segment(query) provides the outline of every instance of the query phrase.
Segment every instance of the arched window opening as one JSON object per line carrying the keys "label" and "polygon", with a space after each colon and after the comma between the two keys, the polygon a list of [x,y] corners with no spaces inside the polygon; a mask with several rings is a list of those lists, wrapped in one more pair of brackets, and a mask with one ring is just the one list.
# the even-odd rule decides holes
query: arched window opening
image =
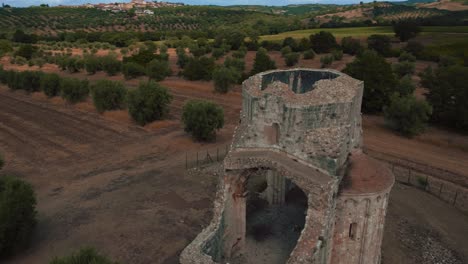
{"label": "arched window opening", "polygon": [[265,126],[264,131],[265,136],[267,143],[271,145],[275,145],[279,143],[280,132],[280,128],[278,123],[274,123],[270,126]]}
{"label": "arched window opening", "polygon": [[349,237],[351,240],[355,240],[356,236],[357,223],[351,223],[349,227]]}

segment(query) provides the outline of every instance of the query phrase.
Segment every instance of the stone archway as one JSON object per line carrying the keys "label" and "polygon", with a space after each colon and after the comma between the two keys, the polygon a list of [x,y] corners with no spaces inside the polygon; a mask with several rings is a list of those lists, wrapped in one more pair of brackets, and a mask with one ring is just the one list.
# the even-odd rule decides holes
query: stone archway
{"label": "stone archway", "polygon": [[[274,171],[270,176],[270,181],[273,185],[271,204],[280,205],[284,202],[285,193],[283,179],[288,179],[302,190],[307,195],[307,214],[304,225],[296,244],[287,259],[289,263],[310,263],[317,258],[328,258],[328,250],[323,246],[330,237],[331,229],[322,219],[332,218],[330,214],[334,208],[329,208],[336,182],[333,178],[315,168],[310,167],[294,159],[288,158],[283,154],[268,150],[267,151],[237,150],[225,159],[225,175],[224,180],[226,197],[224,211],[223,255],[225,260],[229,261],[245,253],[247,230],[247,208],[248,192],[247,187],[250,175],[246,171],[258,169]],[[264,196],[268,197],[268,193]]]}

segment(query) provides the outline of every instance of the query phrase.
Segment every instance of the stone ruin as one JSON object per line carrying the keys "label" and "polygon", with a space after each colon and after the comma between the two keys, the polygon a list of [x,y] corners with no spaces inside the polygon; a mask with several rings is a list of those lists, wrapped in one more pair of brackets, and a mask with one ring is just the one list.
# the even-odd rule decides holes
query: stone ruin
{"label": "stone ruin", "polygon": [[389,194],[395,180],[390,170],[362,152],[361,107],[364,83],[335,70],[292,69],[264,72],[251,77],[243,83],[243,101],[240,124],[236,129],[230,150],[224,161],[224,174],[216,196],[213,220],[180,255],[181,264],[238,263],[358,263],[371,264],[380,263],[384,223]]}

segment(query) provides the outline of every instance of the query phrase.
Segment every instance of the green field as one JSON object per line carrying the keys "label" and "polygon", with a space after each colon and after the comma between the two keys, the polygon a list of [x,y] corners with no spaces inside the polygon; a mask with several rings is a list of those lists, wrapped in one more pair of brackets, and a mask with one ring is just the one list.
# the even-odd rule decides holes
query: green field
{"label": "green field", "polygon": [[[303,30],[291,31],[282,33],[275,35],[265,35],[260,37],[261,40],[282,40],[287,37],[292,37],[298,39],[308,37],[312,34],[317,33],[321,31],[327,31],[332,33],[337,37],[345,37],[349,36],[360,37],[366,37],[373,34],[383,34],[394,35],[392,27],[388,26],[382,26],[380,27],[362,27],[340,28],[320,28]],[[450,27],[433,26],[429,27],[422,27],[422,34],[439,33],[468,33],[468,26],[456,26]]]}

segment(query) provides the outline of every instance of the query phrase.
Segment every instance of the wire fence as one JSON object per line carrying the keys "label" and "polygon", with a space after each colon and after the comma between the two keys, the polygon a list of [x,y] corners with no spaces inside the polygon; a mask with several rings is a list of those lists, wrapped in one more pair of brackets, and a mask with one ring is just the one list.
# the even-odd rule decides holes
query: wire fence
{"label": "wire fence", "polygon": [[437,168],[430,170],[431,166],[425,165],[424,171],[420,169],[420,164],[415,163],[413,164],[407,160],[401,161],[396,160],[392,157],[385,158],[382,154],[374,156],[375,153],[368,153],[373,157],[378,159],[387,164],[392,171],[395,177],[395,180],[400,183],[418,188],[429,193],[462,211],[468,214],[468,189],[458,183],[460,177],[464,178],[464,175],[457,175],[459,177],[455,177],[455,183],[450,181],[446,180],[446,173]]}
{"label": "wire fence", "polygon": [[216,162],[221,162],[226,156],[229,151],[229,145],[219,147],[215,149],[202,151],[198,151],[195,153],[190,153],[186,152],[185,164],[185,168],[187,169],[196,168],[210,164]]}

